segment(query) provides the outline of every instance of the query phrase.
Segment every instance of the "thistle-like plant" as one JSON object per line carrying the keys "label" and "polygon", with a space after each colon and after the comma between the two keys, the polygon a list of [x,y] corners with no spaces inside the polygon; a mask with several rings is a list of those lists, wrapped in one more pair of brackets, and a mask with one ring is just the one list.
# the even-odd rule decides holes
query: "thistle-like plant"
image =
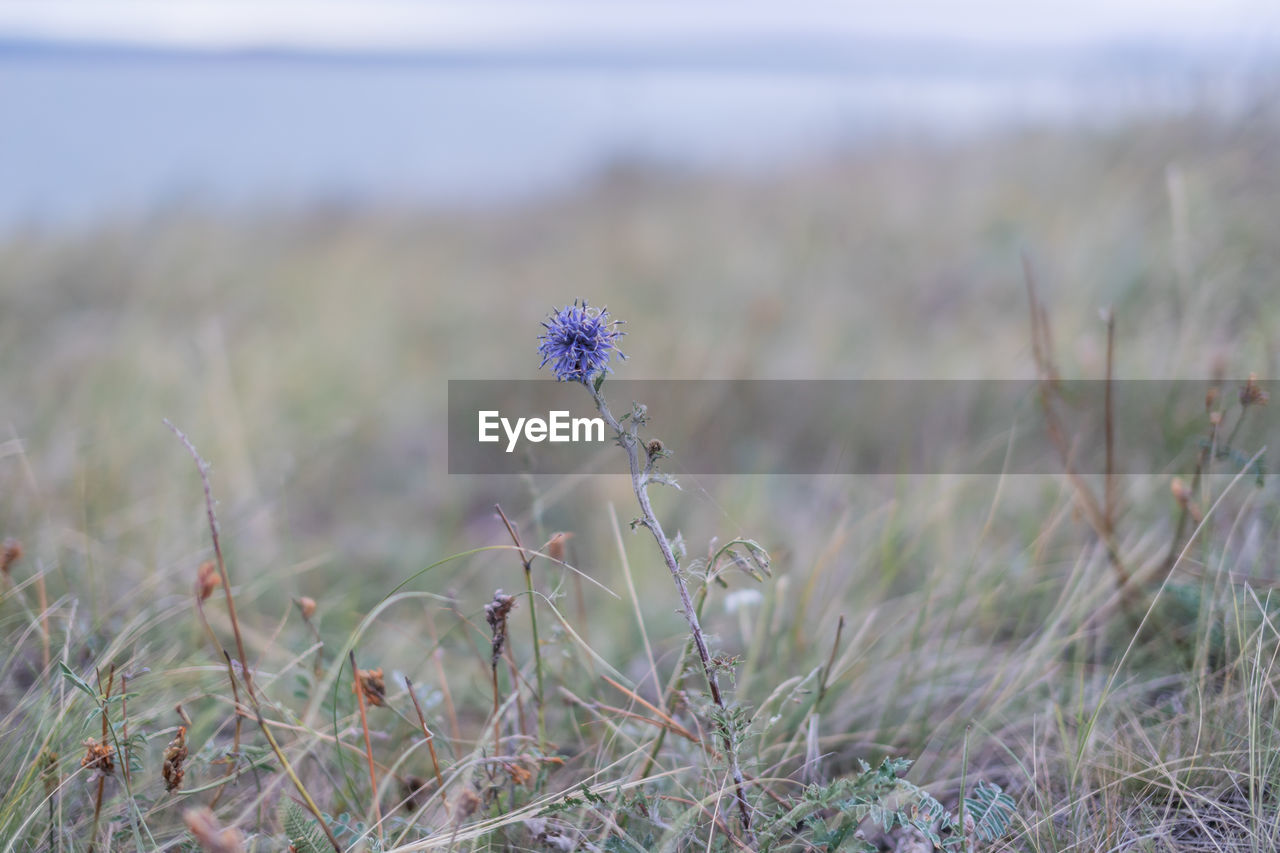
{"label": "thistle-like plant", "polygon": [[610,320],[607,308],[591,309],[585,299],[581,305],[575,303],[555,311],[543,324],[546,330],[539,338],[539,352],[543,357],[540,368],[550,363],[558,380],[587,382],[594,376],[612,372],[609,363],[614,352],[623,360],[627,357],[617,349],[617,339],[625,334],[617,329],[621,322]]}
{"label": "thistle-like plant", "polygon": [[734,786],[734,793],[744,834],[751,836],[751,810],[746,798],[745,783],[738,757],[738,738],[727,722],[731,717],[719,683],[718,666],[713,660],[698,616],[672,545],[653,510],[647,489],[653,483],[676,485],[673,479],[658,470],[658,462],[669,454],[659,441],[642,441],[639,432],[647,421],[647,410],[643,405],[633,402],[631,411],[617,418],[610,409],[601,391],[613,353],[625,358],[617,348],[620,322],[611,320],[607,308],[591,309],[584,300],[553,312],[543,324],[546,330],[539,338],[539,352],[543,357],[541,366],[550,365],[558,381],[580,382],[591,395],[601,416],[616,435],[617,442],[627,454],[633,489],[640,508],[640,515],[631,526],[647,528],[654,538],[679,595],[681,608],[688,623],[692,641],[701,663],[715,709],[712,715],[725,752]]}

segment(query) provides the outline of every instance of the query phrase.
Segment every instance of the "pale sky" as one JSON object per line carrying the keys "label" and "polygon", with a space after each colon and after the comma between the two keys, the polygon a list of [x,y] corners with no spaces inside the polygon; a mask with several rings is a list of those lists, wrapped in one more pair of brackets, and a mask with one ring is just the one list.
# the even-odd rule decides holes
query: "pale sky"
{"label": "pale sky", "polygon": [[1249,45],[1280,42],[1280,2],[1273,0],[1079,0],[1052,3],[1023,0],[856,0],[841,3],[810,0],[652,0],[450,0],[69,0],[0,0],[0,36],[99,41],[199,49],[290,47],[309,49],[539,49],[621,44],[641,47],[710,40],[760,42],[776,39],[898,37],[1028,45],[1066,45],[1124,40],[1202,43],[1236,40]]}

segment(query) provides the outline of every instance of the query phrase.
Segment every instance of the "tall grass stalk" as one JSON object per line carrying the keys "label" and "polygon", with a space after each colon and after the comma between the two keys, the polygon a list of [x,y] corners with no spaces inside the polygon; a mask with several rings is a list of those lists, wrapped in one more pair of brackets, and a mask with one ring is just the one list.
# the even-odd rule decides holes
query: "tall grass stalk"
{"label": "tall grass stalk", "polygon": [[372,806],[373,818],[378,832],[379,840],[383,838],[382,818],[378,792],[378,784],[367,716],[366,699],[366,693],[361,672],[358,668],[354,650],[350,650],[348,654],[353,676],[354,690],[357,700],[365,746],[372,796]]}
{"label": "tall grass stalk", "polygon": [[523,570],[529,604],[531,629],[537,692],[535,699],[537,711],[538,749],[545,754],[547,744],[544,703],[544,682],[543,667],[536,612],[537,611],[532,578],[532,566],[533,556],[526,551],[516,529],[499,504],[495,504],[494,508],[507,530],[516,549]]}
{"label": "tall grass stalk", "polygon": [[[246,690],[260,728],[290,779],[337,852],[341,853],[341,847],[322,812],[289,762],[269,730],[263,717],[253,685],[250,668],[236,612],[228,573],[223,558],[208,465],[189,438],[166,417],[163,422],[184,445],[196,463],[202,483],[205,497],[207,517],[219,575],[228,606],[228,615],[233,631]],[[235,672],[229,654],[223,649],[234,697],[237,731],[240,718],[240,703],[235,694],[236,686]],[[197,601],[201,593],[197,590]]]}

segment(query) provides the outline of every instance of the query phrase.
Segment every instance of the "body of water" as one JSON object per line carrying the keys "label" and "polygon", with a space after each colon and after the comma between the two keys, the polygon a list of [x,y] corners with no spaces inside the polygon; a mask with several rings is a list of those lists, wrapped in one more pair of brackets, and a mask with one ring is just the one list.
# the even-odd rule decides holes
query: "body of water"
{"label": "body of water", "polygon": [[882,45],[859,61],[795,52],[789,64],[744,58],[723,62],[641,60],[454,57],[448,61],[414,58],[149,54],[145,52],[10,47],[0,50],[0,231],[23,225],[74,226],[115,215],[138,215],[182,199],[213,206],[291,205],[316,200],[386,201],[414,205],[483,204],[560,191],[610,163],[631,158],[695,168],[751,170],[878,138],[957,136],[1018,124],[1111,122],[1128,115],[1217,106],[1228,111],[1247,99],[1254,74],[1222,73],[1212,65],[1138,51],[1099,56],[989,57],[978,52],[951,59],[919,47],[904,52]]}

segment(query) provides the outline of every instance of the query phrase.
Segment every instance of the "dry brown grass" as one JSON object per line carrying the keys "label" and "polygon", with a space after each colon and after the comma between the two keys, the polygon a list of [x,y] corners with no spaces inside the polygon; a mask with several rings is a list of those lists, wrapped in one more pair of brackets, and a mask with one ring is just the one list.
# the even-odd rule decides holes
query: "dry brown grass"
{"label": "dry brown grass", "polygon": [[[1098,306],[1115,310],[1115,376],[1146,377],[1277,374],[1279,129],[1267,110],[1232,127],[1192,118],[1101,132],[1027,132],[940,150],[921,145],[854,153],[756,181],[618,175],[574,196],[489,214],[334,212],[228,221],[196,212],[69,235],[21,235],[0,246],[0,431],[0,534],[23,541],[0,594],[0,767],[10,782],[0,805],[0,837],[9,849],[78,849],[90,843],[100,780],[99,844],[112,849],[175,849],[190,832],[231,849],[279,849],[284,798],[311,796],[339,842],[399,849],[736,846],[731,782],[686,656],[687,630],[650,543],[615,531],[630,515],[629,483],[602,478],[449,478],[442,463],[444,378],[536,376],[535,325],[549,307],[585,295],[628,321],[627,371],[646,377],[1033,377],[1020,251],[1035,262],[1063,376],[1106,376],[1109,355]],[[1276,488],[1218,471],[1171,497],[1168,476],[1091,483],[1101,520],[1078,517],[1079,489],[1062,478],[977,477],[685,479],[685,492],[656,495],[656,513],[682,532],[691,559],[715,554],[709,542],[750,535],[772,551],[774,577],[761,585],[735,571],[693,593],[716,654],[739,659],[727,690],[750,724],[742,759],[758,822],[783,813],[809,779],[830,780],[889,754],[917,759],[910,777],[950,805],[980,777],[1016,795],[1022,819],[1007,847],[1028,850],[1269,850],[1276,844],[1277,727]],[[211,552],[200,480],[160,418],[183,425],[212,465],[225,554]],[[100,778],[79,764],[86,718],[131,772]],[[351,653],[383,670],[386,707],[362,708],[349,670]],[[519,589],[498,651],[483,609],[496,588]],[[1118,614],[1116,561],[1143,584],[1131,619]],[[121,693],[94,689],[91,673],[112,668],[127,679],[127,732]],[[570,529],[574,539],[536,555],[526,546]],[[518,539],[491,511],[500,500]]]}

